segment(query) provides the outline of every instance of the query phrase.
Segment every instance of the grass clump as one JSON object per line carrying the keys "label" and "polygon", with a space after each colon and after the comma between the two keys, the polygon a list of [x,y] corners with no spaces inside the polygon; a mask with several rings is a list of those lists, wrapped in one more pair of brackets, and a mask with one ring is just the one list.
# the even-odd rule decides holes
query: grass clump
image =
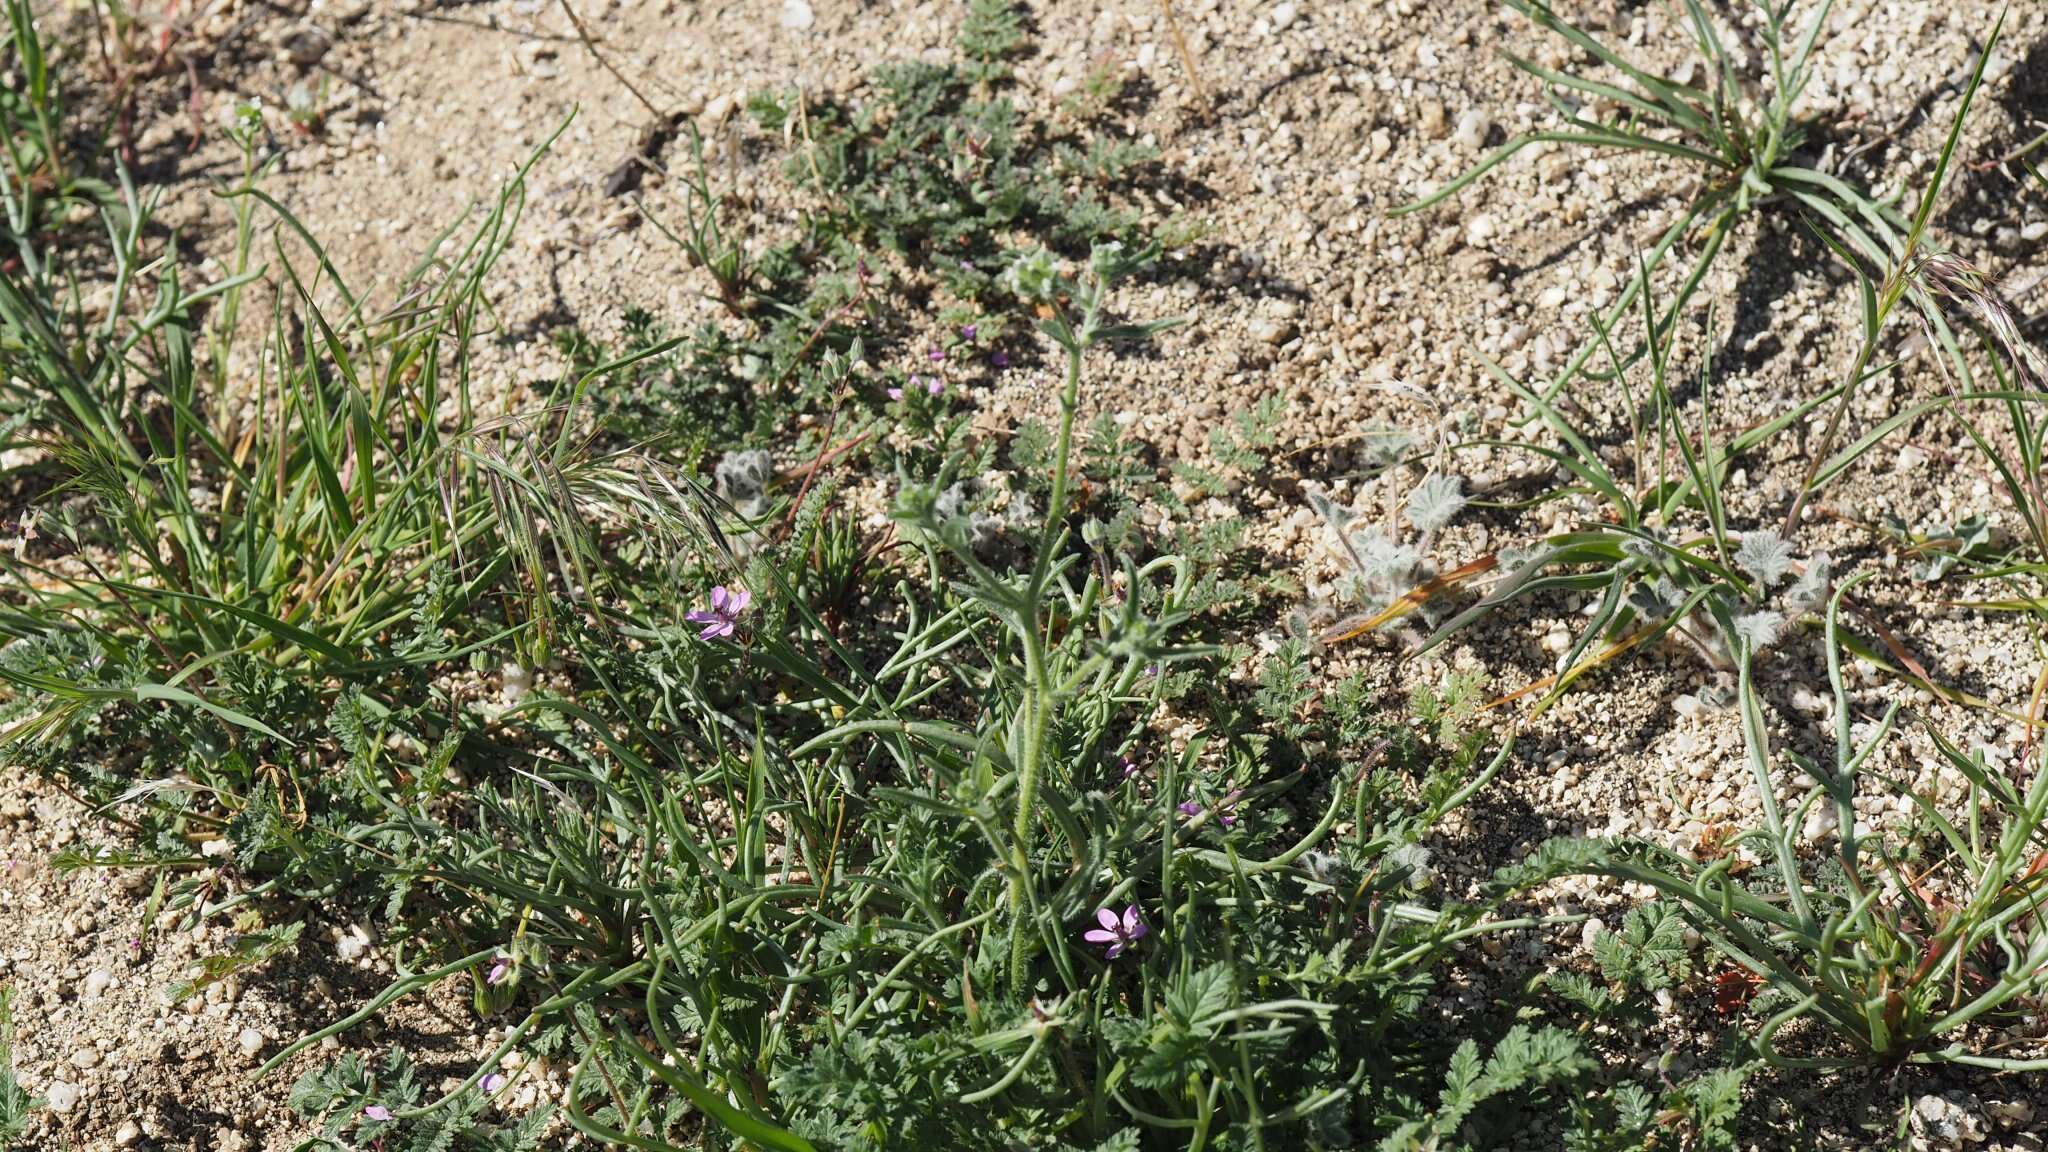
{"label": "grass clump", "polygon": [[[1419,211],[1447,200],[1526,147],[1540,143],[1658,155],[1695,168],[1702,180],[1682,214],[1650,247],[1611,308],[1595,321],[1601,333],[1614,332],[1682,241],[1696,235],[1696,250],[1670,302],[1654,315],[1646,342],[1632,347],[1621,363],[1633,363],[1674,324],[1695,295],[1738,220],[1755,210],[1790,211],[1854,266],[1879,273],[1889,270],[1887,296],[1908,298],[1949,347],[1954,368],[1969,380],[1968,364],[1955,352],[1948,323],[1936,299],[1907,274],[1923,252],[1926,211],[1908,218],[1891,198],[1877,197],[1800,153],[1811,127],[1795,111],[1814,71],[1816,46],[1834,3],[1755,0],[1757,34],[1769,63],[1765,82],[1753,96],[1705,3],[1683,0],[1684,22],[1690,32],[1706,84],[1682,82],[1647,70],[1560,15],[1545,0],[1501,0],[1504,6],[1595,62],[1596,68],[1556,70],[1504,52],[1511,65],[1540,81],[1563,126],[1521,134],[1482,158],[1476,165],[1395,214]],[[1586,340],[1539,392],[1553,401],[1590,367],[1605,337]],[[1999,37],[1993,30],[1962,100],[1966,110]]]}
{"label": "grass clump", "polygon": [[[1867,766],[1892,730],[1896,704],[1864,735],[1854,721],[1843,677],[1838,615],[1852,579],[1836,592],[1828,611],[1828,668],[1834,699],[1836,750],[1831,767],[1793,758],[1811,786],[1791,811],[1780,806],[1762,708],[1754,684],[1754,645],[1741,647],[1739,703],[1746,749],[1760,799],[1763,826],[1742,839],[1764,857],[1753,878],[1736,851],[1692,861],[1644,845],[1586,846],[1584,862],[1597,871],[1651,886],[1724,957],[1752,976],[1762,990],[1757,1008],[1770,1011],[1754,1038],[1759,1056],[1776,1066],[1811,1069],[1916,1063],[1953,1063],[2011,1070],[2039,1069],[2043,1062],[1978,1050],[1956,1039],[1972,1022],[2017,1021],[2043,985],[2048,932],[2038,917],[2038,833],[2048,808],[2048,774],[2041,773],[2023,790],[1934,734],[1935,747],[1969,783],[1964,815],[1954,824],[1925,798],[1913,796],[1944,851],[1923,852],[1913,828],[1894,833],[1865,826],[1855,801],[1874,781]],[[1833,851],[1809,864],[1796,842],[1817,837],[1833,842]],[[1797,1035],[1804,1051],[1788,1051],[1785,1037]]]}

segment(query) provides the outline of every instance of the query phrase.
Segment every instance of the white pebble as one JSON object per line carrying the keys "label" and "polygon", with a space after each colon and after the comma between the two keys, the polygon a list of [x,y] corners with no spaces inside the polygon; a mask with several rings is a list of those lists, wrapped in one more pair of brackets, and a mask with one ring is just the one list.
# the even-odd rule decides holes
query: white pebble
{"label": "white pebble", "polygon": [[337,958],[346,963],[351,963],[362,957],[369,949],[371,941],[367,931],[362,925],[352,925],[349,929],[336,938],[335,949]]}
{"label": "white pebble", "polygon": [[1802,829],[1803,838],[1808,842],[1817,842],[1833,834],[1838,826],[1837,811],[1831,802],[1824,800],[1815,805],[1808,813]]}
{"label": "white pebble", "polygon": [[502,697],[508,705],[516,704],[533,688],[534,678],[533,671],[518,664],[508,662],[502,668]]}
{"label": "white pebble", "polygon": [[60,1114],[67,1113],[74,1109],[80,1101],[81,1090],[68,1082],[59,1080],[51,1083],[44,1091],[43,1095],[46,1106],[54,1113]]}
{"label": "white pebble", "polygon": [[1270,17],[1270,24],[1274,31],[1283,31],[1295,21],[1299,14],[1298,6],[1291,2],[1278,4],[1272,11]]}
{"label": "white pebble", "polygon": [[238,1035],[237,1042],[242,1051],[250,1055],[258,1053],[263,1047],[265,1039],[261,1032],[253,1028],[243,1028]]}
{"label": "white pebble", "polygon": [[97,969],[87,974],[82,983],[82,992],[85,999],[93,999],[102,995],[112,983],[113,978],[111,973],[102,969]]}
{"label": "white pebble", "polygon": [[1477,151],[1483,147],[1487,133],[1491,126],[1490,118],[1482,111],[1472,110],[1462,115],[1452,136],[1454,143],[1468,151]]}
{"label": "white pebble", "polygon": [[804,0],[784,0],[781,12],[781,24],[785,29],[798,30],[810,28],[814,22],[814,12],[811,4]]}

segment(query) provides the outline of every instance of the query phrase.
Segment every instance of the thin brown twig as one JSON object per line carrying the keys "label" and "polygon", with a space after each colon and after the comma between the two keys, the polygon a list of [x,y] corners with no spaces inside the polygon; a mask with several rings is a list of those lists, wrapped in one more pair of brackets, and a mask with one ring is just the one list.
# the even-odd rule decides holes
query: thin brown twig
{"label": "thin brown twig", "polygon": [[1193,92],[1202,112],[1206,115],[1212,111],[1213,107],[1203,87],[1191,52],[1173,11],[1172,0],[1160,0],[1161,12]]}
{"label": "thin brown twig", "polygon": [[658,121],[666,119],[667,114],[660,109],[599,50],[594,39],[577,13],[568,0],[560,0],[561,7],[567,15],[583,45],[597,62],[608,72]]}

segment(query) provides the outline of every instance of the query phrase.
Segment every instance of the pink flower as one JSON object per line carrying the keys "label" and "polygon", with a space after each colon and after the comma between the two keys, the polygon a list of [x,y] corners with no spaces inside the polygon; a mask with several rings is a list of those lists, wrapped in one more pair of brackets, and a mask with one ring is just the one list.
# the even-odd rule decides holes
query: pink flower
{"label": "pink flower", "polygon": [[900,401],[904,395],[904,389],[896,386],[891,386],[885,391],[891,401]]}
{"label": "pink flower", "polygon": [[1083,933],[1088,942],[1108,945],[1104,958],[1115,959],[1130,945],[1148,934],[1149,928],[1143,921],[1136,904],[1128,905],[1120,917],[1107,907],[1099,909],[1095,917],[1100,927]]}
{"label": "pink flower", "polygon": [[751,603],[751,595],[745,588],[730,590],[721,585],[713,588],[710,595],[711,606],[709,610],[693,610],[685,615],[686,622],[704,625],[699,634],[700,639],[708,641],[732,636],[737,626],[739,616]]}
{"label": "pink flower", "polygon": [[393,1119],[393,1114],[387,1107],[380,1105],[371,1105],[363,1109],[363,1115],[372,1121],[386,1122]]}
{"label": "pink flower", "polygon": [[486,985],[495,986],[503,982],[511,972],[512,963],[509,957],[499,954],[485,978]]}
{"label": "pink flower", "polygon": [[506,1078],[501,1074],[495,1072],[486,1075],[481,1082],[481,1088],[487,1094],[494,1095],[506,1084]]}

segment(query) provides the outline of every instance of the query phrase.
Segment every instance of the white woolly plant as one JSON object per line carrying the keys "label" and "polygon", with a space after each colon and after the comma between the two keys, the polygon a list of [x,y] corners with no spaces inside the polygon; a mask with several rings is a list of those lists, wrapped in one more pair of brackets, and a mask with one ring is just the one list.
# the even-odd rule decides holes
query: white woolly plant
{"label": "white woolly plant", "polygon": [[1772,528],[1741,533],[1729,558],[1736,569],[1755,580],[1755,591],[1745,596],[1726,595],[1727,589],[1715,588],[1710,599],[1693,594],[1683,584],[1699,584],[1698,570],[1671,565],[1658,546],[1646,540],[1623,546],[1632,555],[1649,562],[1649,569],[1660,574],[1639,580],[1629,598],[1631,606],[1646,620],[1657,621],[1684,610],[1686,615],[1671,632],[1690,644],[1719,672],[1733,671],[1739,650],[1757,653],[1779,644],[1791,624],[1822,611],[1833,585],[1833,564],[1827,553],[1819,550],[1802,564],[1789,544]]}
{"label": "white woolly plant", "polygon": [[[1411,492],[1405,506],[1405,522],[1413,537],[1384,525],[1359,526],[1359,515],[1318,493],[1309,493],[1310,505],[1327,524],[1341,561],[1348,570],[1336,582],[1337,595],[1363,612],[1377,613],[1435,576],[1436,567],[1429,554],[1435,534],[1454,520],[1467,504],[1461,477],[1431,473]],[[1421,608],[1424,619],[1433,623],[1435,615],[1428,604]]]}

